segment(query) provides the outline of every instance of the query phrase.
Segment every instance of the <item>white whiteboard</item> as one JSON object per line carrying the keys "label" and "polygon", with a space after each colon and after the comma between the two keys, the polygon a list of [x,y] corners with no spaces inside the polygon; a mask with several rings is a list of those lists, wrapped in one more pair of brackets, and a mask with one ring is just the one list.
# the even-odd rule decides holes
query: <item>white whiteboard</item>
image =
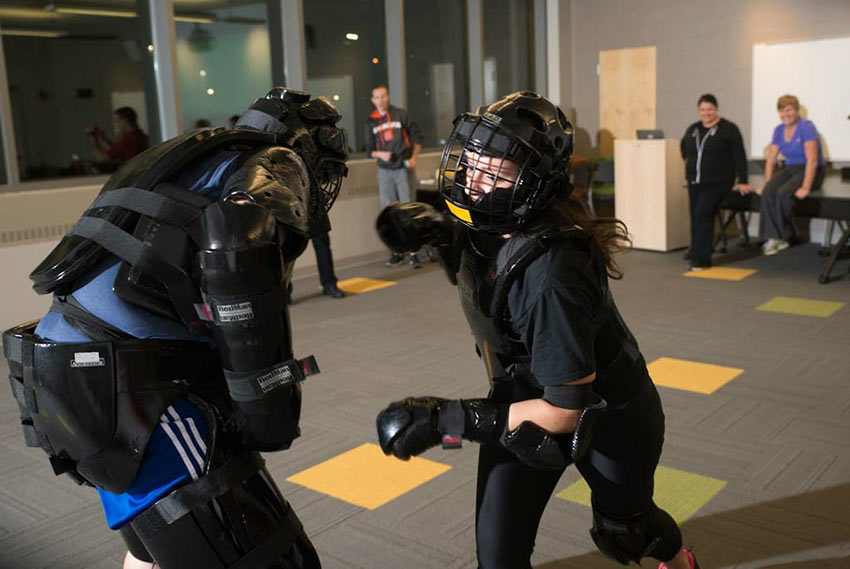
{"label": "white whiteboard", "polygon": [[757,159],[764,158],[764,150],[771,140],[773,130],[780,122],[776,108],[776,99],[785,94],[791,94],[799,99],[803,116],[814,122],[821,137],[825,157],[833,161],[850,161],[850,73],[847,68],[850,57],[850,37],[800,42],[773,44],[755,44],[753,50],[752,117],[750,143],[750,157]]}

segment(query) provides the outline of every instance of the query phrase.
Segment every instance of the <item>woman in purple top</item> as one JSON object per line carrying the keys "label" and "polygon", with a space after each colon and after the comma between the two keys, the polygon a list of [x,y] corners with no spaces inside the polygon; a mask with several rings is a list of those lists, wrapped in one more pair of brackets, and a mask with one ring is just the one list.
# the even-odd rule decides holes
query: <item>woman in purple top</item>
{"label": "woman in purple top", "polygon": [[[823,182],[825,161],[815,124],[799,115],[799,100],[790,94],[778,98],[777,107],[782,123],[775,128],[765,167],[765,185],[756,191],[761,195],[760,220],[760,238],[764,243],[762,249],[764,255],[773,255],[789,247],[789,241],[794,235],[794,228],[790,222],[794,203],[805,198],[811,191],[819,188]],[[779,152],[785,157],[785,167],[774,173]]]}

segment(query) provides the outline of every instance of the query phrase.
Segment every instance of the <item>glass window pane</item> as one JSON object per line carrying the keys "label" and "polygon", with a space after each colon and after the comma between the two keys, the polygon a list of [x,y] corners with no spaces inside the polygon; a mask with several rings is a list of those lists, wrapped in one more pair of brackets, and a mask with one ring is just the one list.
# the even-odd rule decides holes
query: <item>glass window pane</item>
{"label": "glass window pane", "polygon": [[[29,2],[28,7],[0,8],[0,18],[21,181],[95,174],[109,172],[147,146],[149,107],[156,99],[152,81],[146,80],[146,68],[149,64],[147,33],[138,16],[135,3],[88,3],[82,11],[70,4],[48,10],[49,4]],[[130,107],[135,114],[137,127],[131,123],[132,113],[124,111],[118,117],[112,112],[123,107]]]}
{"label": "glass window pane", "polygon": [[220,1],[221,9],[210,3],[204,4],[207,8],[199,11],[197,1],[175,1],[175,16],[176,48],[180,102],[184,131],[205,126],[228,126],[230,117],[241,114],[255,98],[264,96],[272,86],[270,43],[266,2],[231,4]]}
{"label": "glass window pane", "polygon": [[529,32],[529,26],[533,24],[533,2],[529,0],[487,0],[483,5],[484,47],[484,102],[488,104],[507,94],[522,90],[533,90],[533,49],[529,42],[532,36]]}
{"label": "glass window pane", "polygon": [[425,148],[443,145],[451,132],[453,119],[459,114],[468,110],[469,101],[467,60],[465,3],[455,0],[439,0],[428,2],[404,0],[404,13],[405,41],[407,54],[407,85],[408,109],[413,120],[417,121],[422,128]]}
{"label": "glass window pane", "polygon": [[307,89],[313,96],[324,95],[331,99],[342,115],[340,126],[346,130],[350,149],[355,153],[365,152],[365,131],[367,118],[374,108],[371,102],[371,89],[375,86],[388,83],[385,56],[385,37],[384,6],[382,0],[312,0],[304,4],[306,65],[307,69]]}

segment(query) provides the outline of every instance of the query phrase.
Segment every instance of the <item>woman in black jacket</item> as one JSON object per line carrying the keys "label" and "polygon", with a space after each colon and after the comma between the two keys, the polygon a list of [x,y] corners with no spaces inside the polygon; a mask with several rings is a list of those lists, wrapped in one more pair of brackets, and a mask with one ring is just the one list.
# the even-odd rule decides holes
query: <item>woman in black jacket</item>
{"label": "woman in black jacket", "polygon": [[717,100],[712,94],[704,94],[698,100],[699,120],[688,127],[681,141],[681,154],[686,163],[686,173],[688,185],[691,222],[691,241],[687,257],[690,261],[692,270],[700,270],[711,266],[711,255],[713,247],[713,237],[714,219],[723,199],[732,188],[746,191],[753,189],[747,182],[747,169],[746,156],[740,131],[735,124],[719,116]]}

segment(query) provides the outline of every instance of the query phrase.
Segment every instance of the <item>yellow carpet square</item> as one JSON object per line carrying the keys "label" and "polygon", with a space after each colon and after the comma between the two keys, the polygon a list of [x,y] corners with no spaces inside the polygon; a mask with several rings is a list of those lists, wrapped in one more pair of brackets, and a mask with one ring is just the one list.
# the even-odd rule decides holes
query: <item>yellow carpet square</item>
{"label": "yellow carpet square", "polygon": [[362,445],[287,478],[288,481],[367,509],[373,510],[426,482],[450,470],[450,466],[424,459],[415,457],[407,461],[385,456],[378,445],[367,443]]}
{"label": "yellow carpet square", "polygon": [[825,318],[830,316],[846,304],[841,302],[813,300],[809,299],[792,297],[784,297],[780,296],[773,298],[757,307],[756,310],[775,312],[797,315],[812,316]]}
{"label": "yellow carpet square", "polygon": [[[666,511],[680,524],[691,517],[720,491],[726,486],[727,482],[721,480],[667,467],[659,466],[655,473],[655,486],[654,501],[662,509]],[[555,495],[559,498],[590,507],[590,490],[585,481],[580,479]]]}
{"label": "yellow carpet square", "polygon": [[744,370],[742,369],[665,357],[661,357],[647,365],[652,381],[657,385],[706,394],[711,394],[724,385],[739,376]]}
{"label": "yellow carpet square", "polygon": [[338,287],[345,292],[357,294],[371,291],[395,285],[397,282],[359,277],[338,281]]}
{"label": "yellow carpet square", "polygon": [[691,277],[722,280],[739,281],[744,279],[757,272],[755,269],[750,269],[723,267],[711,267],[698,271],[686,271],[683,276]]}

